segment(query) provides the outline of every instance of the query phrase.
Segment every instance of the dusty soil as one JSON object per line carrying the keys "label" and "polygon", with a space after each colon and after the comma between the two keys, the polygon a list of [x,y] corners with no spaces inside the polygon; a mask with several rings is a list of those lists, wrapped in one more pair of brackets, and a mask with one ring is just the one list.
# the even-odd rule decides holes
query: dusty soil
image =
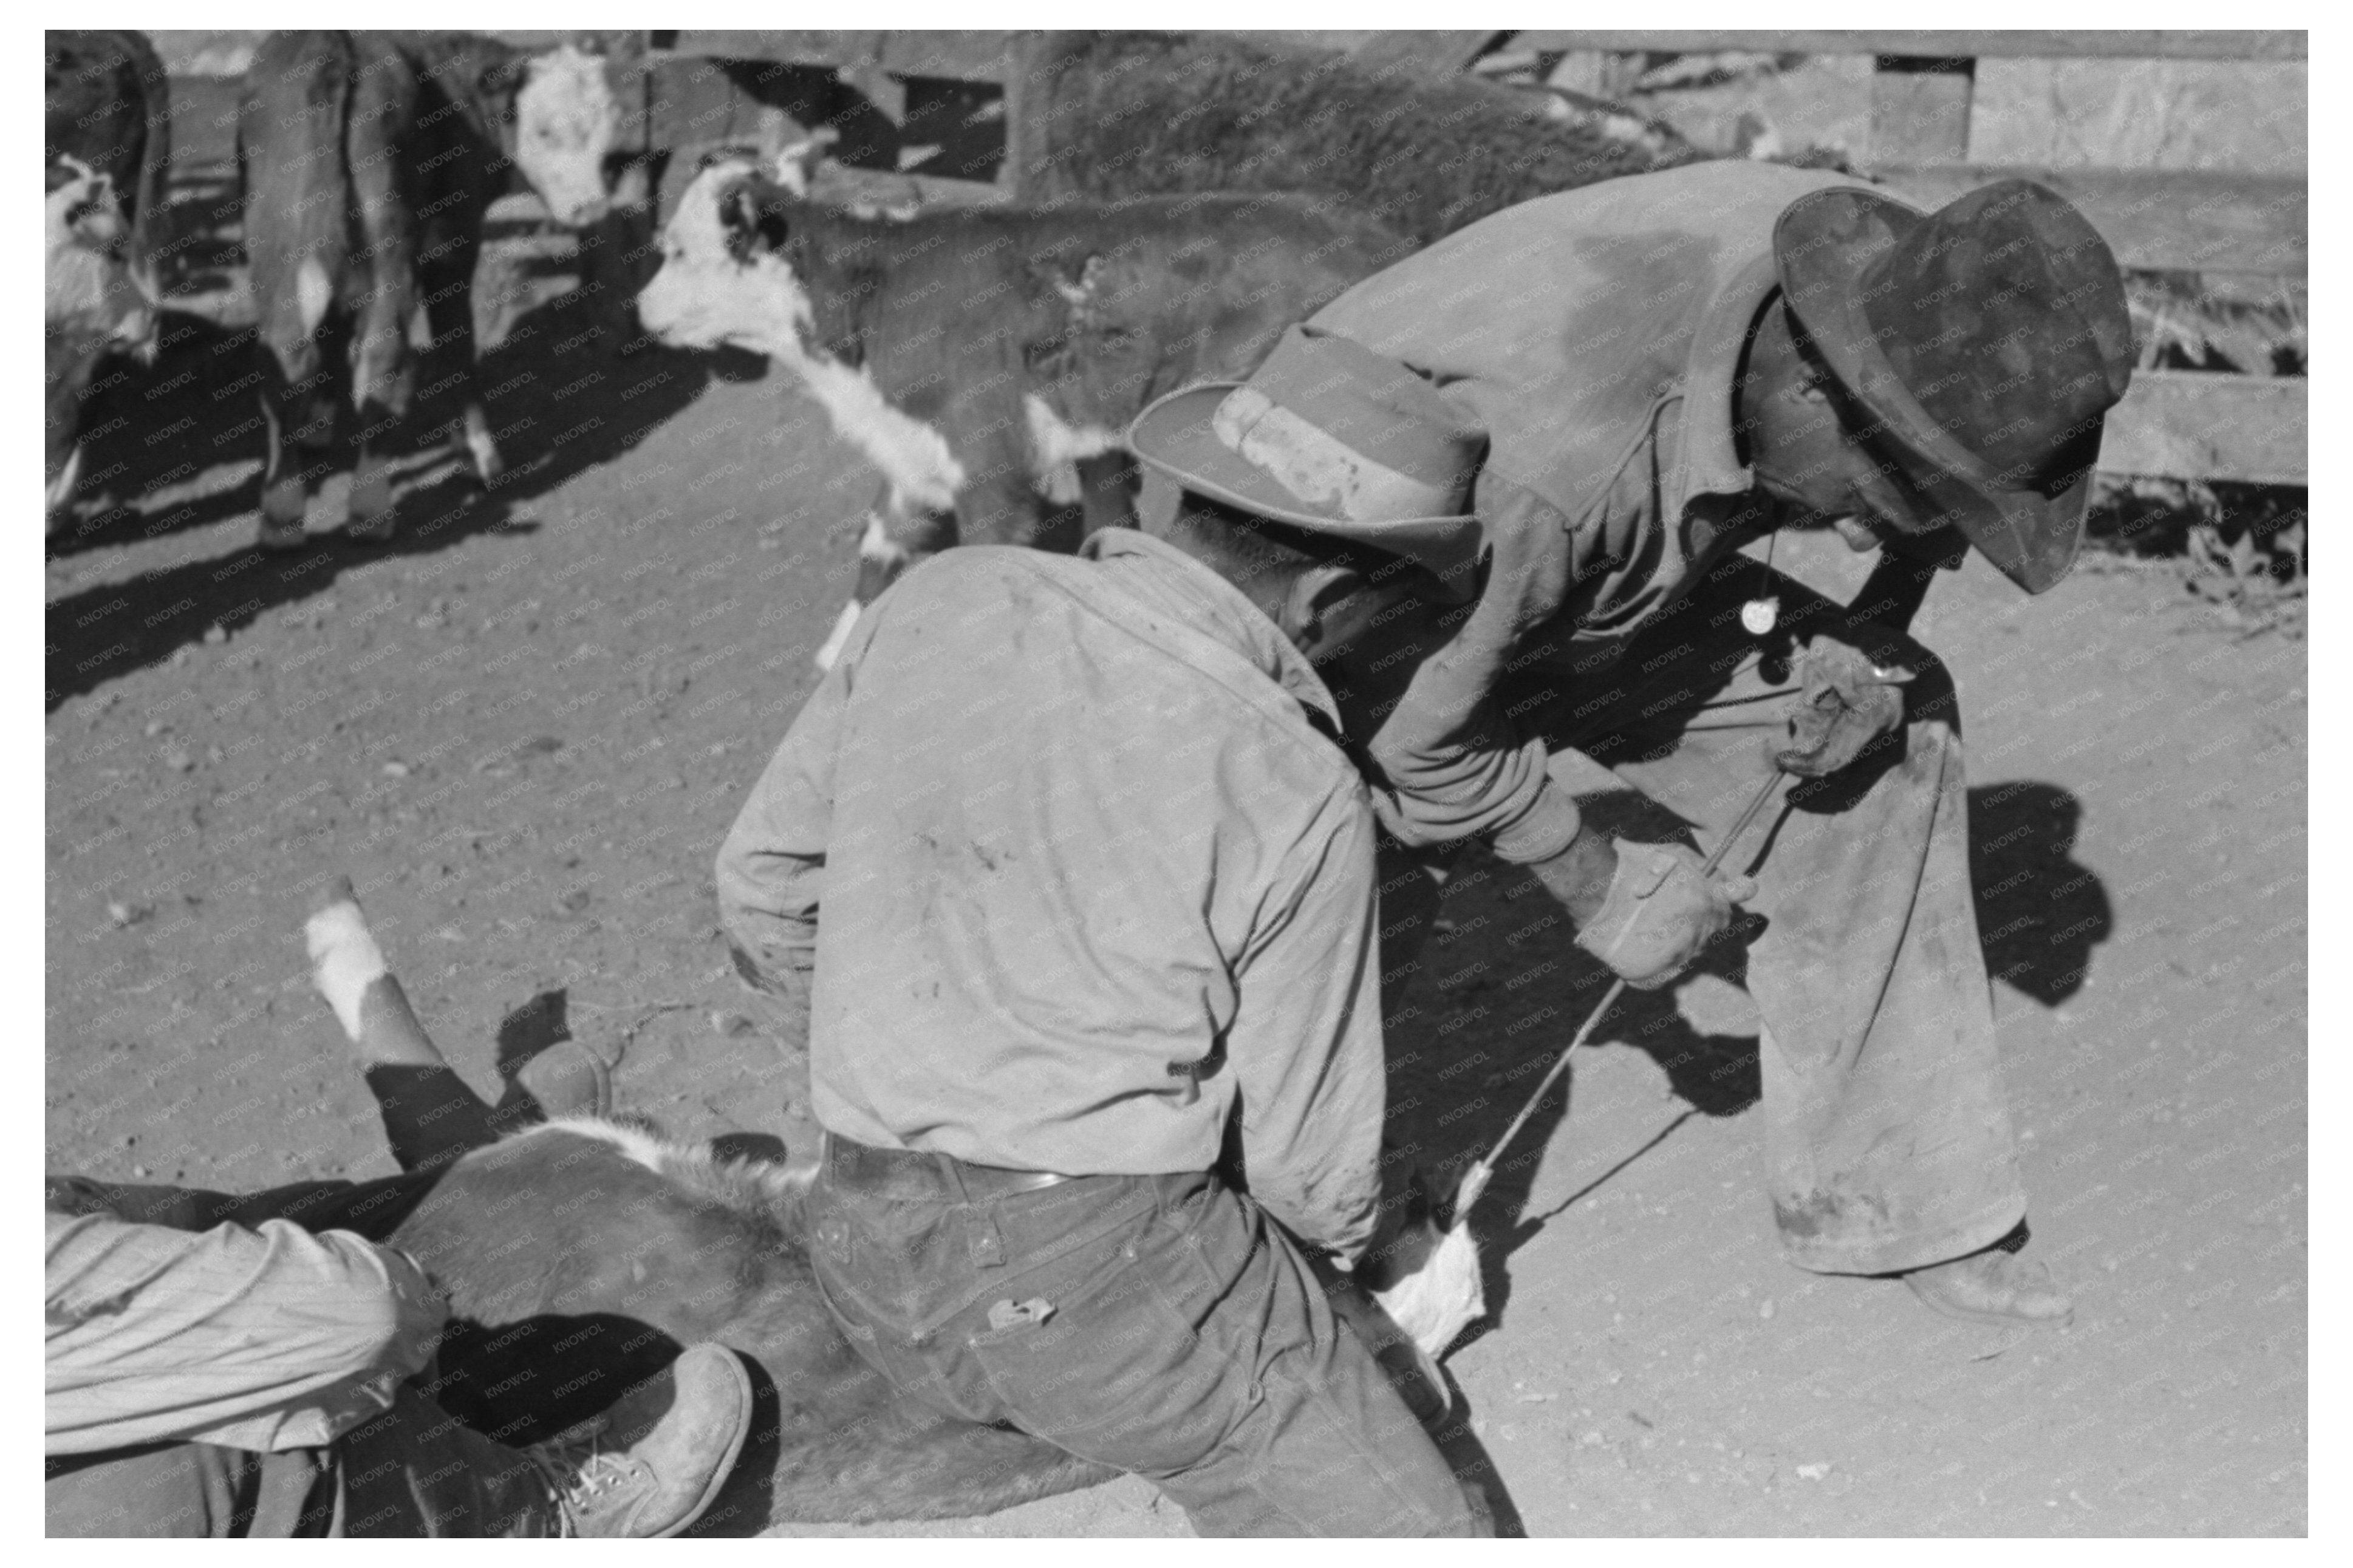
{"label": "dusty soil", "polygon": [[[716,938],[709,864],[741,797],[815,680],[810,661],[850,583],[849,533],[874,481],[780,381],[638,343],[574,300],[526,312],[485,372],[515,475],[488,499],[428,468],[389,548],[342,542],[339,482],[313,517],[314,549],[289,559],[252,549],[258,443],[223,331],[197,322],[152,376],[111,393],[127,420],[94,455],[122,510],[47,562],[46,1083],[49,1169],[228,1187],[391,1170],[368,1098],[305,973],[297,928],[311,886],[347,869],[425,1018],[464,1074],[492,1093],[499,1047],[567,1027],[623,1055],[618,1095],[682,1136],[767,1132],[800,1157],[814,1142],[790,1070],[748,1014]],[[1780,1263],[1758,1180],[1752,1022],[1732,987],[1708,979],[1614,1024],[1528,1135],[1542,1154],[1482,1205],[1495,1315],[1451,1354],[1471,1427],[1529,1534],[2299,1534],[2306,1516],[2306,672],[2302,644],[2218,629],[2158,570],[2087,570],[2031,602],[1975,564],[1940,585],[1916,628],[1954,667],[1968,721],[1979,897],[2033,1210],[2034,1247],[2078,1298],[2072,1329],[2010,1333],[1935,1318],[1894,1282],[1810,1277]],[[1569,949],[1520,940],[1534,884],[1495,866],[1458,878],[1398,1038],[1419,1142],[1471,1151],[1509,1117],[1521,1068],[1563,1046],[1599,986],[1577,962],[1514,984]],[[976,1522],[867,1533],[1184,1534],[1182,1517],[1132,1479]],[[1799,551],[1799,570],[1836,592],[1859,580],[1854,561]]]}

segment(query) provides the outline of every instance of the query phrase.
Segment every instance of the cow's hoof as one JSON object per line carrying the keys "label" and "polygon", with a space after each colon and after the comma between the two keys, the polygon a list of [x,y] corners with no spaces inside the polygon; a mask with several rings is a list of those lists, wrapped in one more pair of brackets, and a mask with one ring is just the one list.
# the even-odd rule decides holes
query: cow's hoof
{"label": "cow's hoof", "polygon": [[282,550],[301,548],[306,543],[305,520],[306,498],[300,479],[286,479],[266,487],[257,540],[263,548]]}
{"label": "cow's hoof", "polygon": [[355,479],[346,507],[346,532],[353,539],[380,543],[392,538],[396,521],[390,476],[379,473]]}
{"label": "cow's hoof", "polygon": [[528,1094],[547,1120],[571,1116],[608,1117],[612,1111],[611,1064],[586,1045],[577,1040],[562,1040],[547,1046],[517,1068],[511,1082]]}

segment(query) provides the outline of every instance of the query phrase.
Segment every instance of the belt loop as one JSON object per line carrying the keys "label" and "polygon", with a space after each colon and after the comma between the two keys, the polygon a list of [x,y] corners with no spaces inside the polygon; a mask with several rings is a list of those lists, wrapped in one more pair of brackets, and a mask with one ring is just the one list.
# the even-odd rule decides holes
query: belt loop
{"label": "belt loop", "polygon": [[964,1178],[962,1163],[953,1156],[940,1152],[934,1156],[964,1212],[969,1256],[974,1268],[984,1269],[1001,1267],[1005,1260],[1005,1249],[997,1224],[994,1200],[977,1203]]}

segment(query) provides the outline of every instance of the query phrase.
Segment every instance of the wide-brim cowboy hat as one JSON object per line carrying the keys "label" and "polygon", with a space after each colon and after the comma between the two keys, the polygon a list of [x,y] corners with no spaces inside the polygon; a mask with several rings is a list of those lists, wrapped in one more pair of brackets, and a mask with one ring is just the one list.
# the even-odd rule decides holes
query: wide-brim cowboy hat
{"label": "wide-brim cowboy hat", "polygon": [[1473,597],[1481,534],[1469,498],[1487,437],[1470,413],[1405,366],[1345,338],[1293,326],[1247,381],[1204,383],[1162,397],[1143,410],[1127,432],[1131,448],[1142,463],[1191,492],[1277,522],[1345,539],[1421,563],[1459,601]]}
{"label": "wide-brim cowboy hat", "polygon": [[1847,394],[1868,414],[1920,501],[1923,527],[1954,526],[2020,586],[2037,594],[2064,577],[2078,552],[2105,415],[2125,395],[2135,359],[2129,318],[2114,255],[2084,216],[2057,195],[2025,181],[2002,180],[1925,216],[1868,188],[1841,187],[1799,197],[1777,220],[1773,249],[1785,298],[1804,335]]}

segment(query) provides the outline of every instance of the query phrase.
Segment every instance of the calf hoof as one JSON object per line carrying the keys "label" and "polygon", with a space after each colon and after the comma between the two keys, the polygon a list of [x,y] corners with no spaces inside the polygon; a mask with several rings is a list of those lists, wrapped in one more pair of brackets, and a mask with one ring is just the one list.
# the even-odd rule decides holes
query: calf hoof
{"label": "calf hoof", "polygon": [[297,477],[275,481],[265,489],[257,541],[264,549],[300,549],[306,542],[305,522],[306,499],[302,483]]}
{"label": "calf hoof", "polygon": [[355,481],[347,506],[346,533],[354,539],[373,542],[387,542],[395,532],[396,519],[389,477],[380,475]]}

